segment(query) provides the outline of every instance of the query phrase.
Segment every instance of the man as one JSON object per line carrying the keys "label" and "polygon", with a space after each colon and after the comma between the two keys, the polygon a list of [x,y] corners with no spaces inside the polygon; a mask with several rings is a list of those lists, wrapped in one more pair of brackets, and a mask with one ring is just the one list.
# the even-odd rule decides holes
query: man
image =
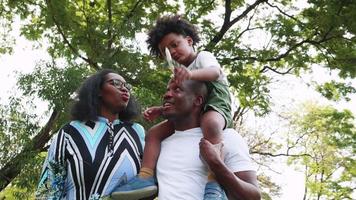
{"label": "man", "polygon": [[[248,148],[241,136],[232,129],[225,129],[223,136],[224,145],[223,150],[224,161],[220,157],[220,152],[216,152],[210,142],[202,138],[202,132],[200,128],[200,119],[201,113],[207,94],[206,85],[202,82],[188,80],[179,85],[172,80],[168,85],[167,90],[163,97],[163,106],[162,115],[173,123],[176,130],[174,134],[164,140],[161,145],[161,151],[157,165],[157,176],[159,188],[159,199],[168,200],[185,199],[183,200],[196,199],[198,200],[207,199],[204,195],[204,188],[207,182],[208,166],[215,175],[215,178],[224,189],[229,199],[261,199],[256,173],[249,157]],[[214,199],[224,199],[224,191],[209,190],[209,183],[206,189]],[[202,159],[206,162],[207,166],[203,163]]]}

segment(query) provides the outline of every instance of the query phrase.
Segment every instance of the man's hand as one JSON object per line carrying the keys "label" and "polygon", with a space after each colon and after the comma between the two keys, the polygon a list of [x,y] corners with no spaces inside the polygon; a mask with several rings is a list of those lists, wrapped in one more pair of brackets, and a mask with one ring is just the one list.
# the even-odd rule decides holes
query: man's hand
{"label": "man's hand", "polygon": [[182,83],[184,80],[188,80],[191,79],[192,74],[193,73],[186,68],[184,67],[175,67],[174,70],[174,79],[178,85]]}
{"label": "man's hand", "polygon": [[149,108],[144,111],[143,115],[146,120],[151,122],[158,118],[160,115],[161,117],[162,111],[162,107],[160,106],[154,106]]}
{"label": "man's hand", "polygon": [[201,157],[205,160],[209,168],[214,174],[216,179],[221,186],[223,186],[226,193],[230,199],[245,199],[260,200],[261,196],[257,180],[256,172],[252,170],[235,172],[231,171],[220,156],[219,156],[221,151],[217,151],[216,145],[214,145],[207,140],[202,138],[199,144]]}
{"label": "man's hand", "polygon": [[215,163],[223,162],[222,157],[222,143],[221,143],[214,145],[207,140],[203,138],[200,141],[199,145],[200,149],[200,154],[205,161],[206,161],[209,166],[212,164],[217,164]]}

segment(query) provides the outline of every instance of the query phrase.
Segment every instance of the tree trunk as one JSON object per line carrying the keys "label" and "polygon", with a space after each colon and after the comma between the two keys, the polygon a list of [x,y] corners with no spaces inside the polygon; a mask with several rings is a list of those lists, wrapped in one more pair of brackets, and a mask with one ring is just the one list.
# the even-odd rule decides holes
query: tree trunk
{"label": "tree trunk", "polygon": [[305,180],[304,191],[303,200],[306,200],[308,190],[307,186],[308,174],[308,166],[305,166]]}

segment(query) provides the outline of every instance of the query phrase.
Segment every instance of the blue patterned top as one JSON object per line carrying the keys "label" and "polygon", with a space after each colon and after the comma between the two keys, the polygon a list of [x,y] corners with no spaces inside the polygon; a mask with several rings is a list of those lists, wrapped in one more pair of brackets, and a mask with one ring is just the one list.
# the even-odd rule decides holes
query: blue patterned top
{"label": "blue patterned top", "polygon": [[140,124],[124,122],[117,120],[110,124],[107,119],[100,117],[98,121],[89,121],[85,122],[77,121],[73,121],[61,128],[55,137],[48,151],[48,155],[43,166],[43,170],[36,194],[36,199],[76,199],[80,200],[93,199],[99,199],[104,196],[108,195],[117,187],[124,184],[139,172],[143,150],[145,133],[144,129]]}

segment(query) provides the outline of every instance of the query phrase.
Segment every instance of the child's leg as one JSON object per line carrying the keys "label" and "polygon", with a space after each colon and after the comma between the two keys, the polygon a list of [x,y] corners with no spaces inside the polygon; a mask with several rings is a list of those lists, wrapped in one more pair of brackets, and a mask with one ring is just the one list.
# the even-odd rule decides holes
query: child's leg
{"label": "child's leg", "polygon": [[[224,118],[221,114],[216,111],[212,110],[208,110],[210,111],[205,112],[202,117],[201,120],[201,126],[203,134],[203,137],[213,144],[215,145],[217,152],[218,150],[221,154],[222,142],[222,133],[226,123]],[[208,175],[208,182],[215,181],[215,177],[213,173],[209,170]]]}
{"label": "child's leg", "polygon": [[156,125],[149,129],[145,137],[145,144],[142,163],[142,166],[140,170],[139,175],[140,177],[145,178],[152,177],[154,174],[154,172],[160,151],[161,140],[162,141],[163,140],[174,133],[174,131],[173,124],[167,120]]}
{"label": "child's leg", "polygon": [[216,111],[212,110],[208,110],[210,111],[205,112],[202,117],[201,120],[201,126],[204,138],[206,139],[213,144],[219,144],[222,140],[222,133],[226,123],[224,118],[221,114]]}
{"label": "child's leg", "polygon": [[114,199],[140,199],[144,198],[149,197],[157,193],[157,186],[154,179],[154,172],[160,151],[160,145],[162,140],[174,133],[174,127],[172,123],[166,120],[152,127],[147,133],[145,139],[145,145],[143,157],[142,166],[138,175],[134,177],[126,184],[115,189],[115,191],[110,195]]}

